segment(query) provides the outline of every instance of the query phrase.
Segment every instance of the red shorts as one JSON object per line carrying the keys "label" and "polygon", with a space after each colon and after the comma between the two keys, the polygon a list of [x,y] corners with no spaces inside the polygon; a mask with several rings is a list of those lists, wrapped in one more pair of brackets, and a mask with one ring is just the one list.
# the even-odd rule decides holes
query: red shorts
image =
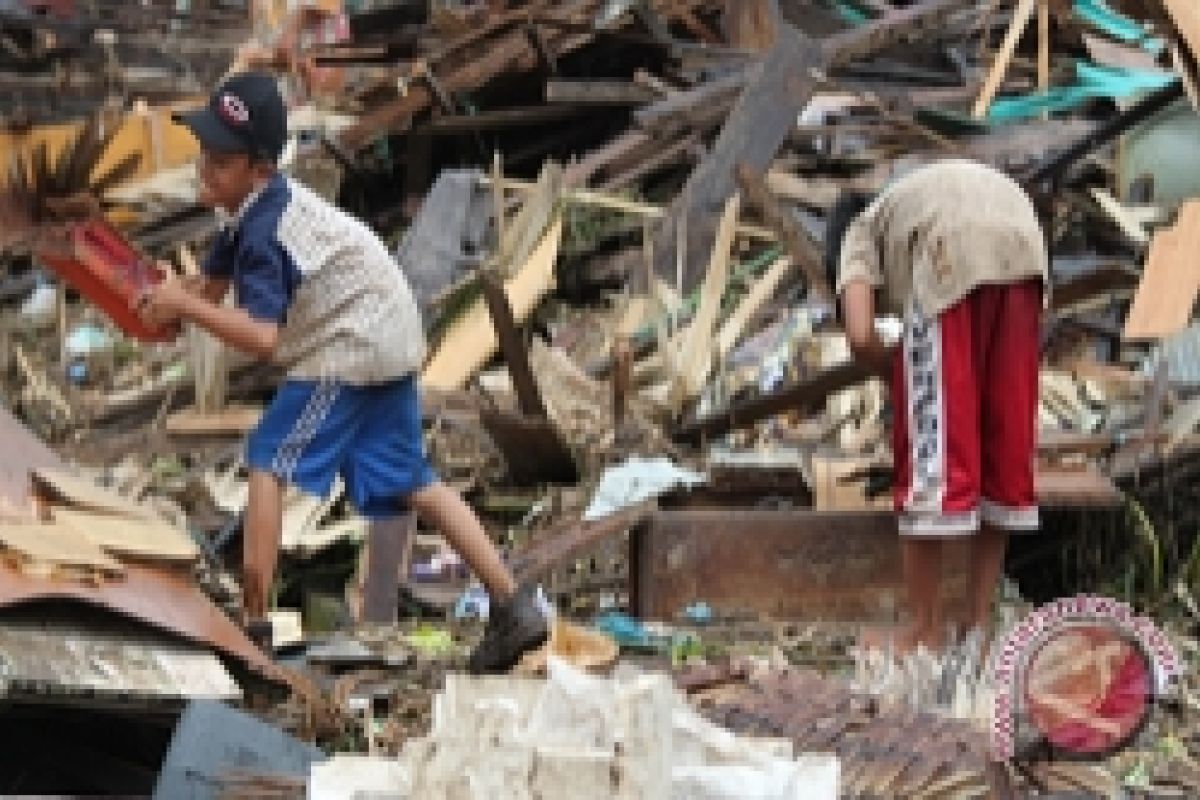
{"label": "red shorts", "polygon": [[903,343],[896,354],[892,392],[894,414],[895,502],[902,534],[921,536],[973,534],[982,522],[1010,530],[1035,530],[1039,525],[1034,486],[1034,470],[1039,382],[1039,348],[1042,287],[1039,279],[1013,284],[985,284],[931,320],[914,310],[907,315]]}

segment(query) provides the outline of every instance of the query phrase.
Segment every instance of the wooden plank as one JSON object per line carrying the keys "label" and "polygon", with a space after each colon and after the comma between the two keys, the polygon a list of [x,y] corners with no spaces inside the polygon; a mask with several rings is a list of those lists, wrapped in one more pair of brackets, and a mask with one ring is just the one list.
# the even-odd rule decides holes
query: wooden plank
{"label": "wooden plank", "polygon": [[1037,0],[1018,0],[1018,4],[1007,32],[991,66],[972,111],[973,116],[977,119],[985,118],[991,104],[1006,74],[1017,45],[1028,24],[1034,10]]}
{"label": "wooden plank", "polygon": [[1152,71],[1161,71],[1155,56],[1141,47],[1125,46],[1102,36],[1084,33],[1083,38],[1087,50],[1093,61],[1099,64],[1124,69],[1132,69]]}
{"label": "wooden plank", "polygon": [[199,550],[195,543],[184,533],[164,522],[153,520],[140,520],[60,506],[52,508],[53,520],[72,530],[104,551],[123,556],[165,561],[192,562],[199,558]]}
{"label": "wooden plank", "polygon": [[1141,220],[1112,196],[1109,192],[1099,187],[1091,187],[1091,194],[1098,204],[1120,229],[1125,236],[1132,242],[1139,245],[1146,245],[1150,240],[1150,236],[1143,227]]}
{"label": "wooden plank", "polygon": [[842,33],[833,36],[823,42],[827,67],[832,68],[843,66],[857,59],[861,59],[897,44],[903,43],[908,47],[913,47],[920,39],[944,35],[946,21],[969,4],[964,0],[928,0],[918,2]]}
{"label": "wooden plank", "polygon": [[707,379],[712,367],[713,346],[715,342],[713,334],[728,278],[731,250],[740,204],[740,195],[735,193],[727,203],[722,217],[695,315],[680,339],[679,357],[673,378],[669,401],[677,412],[684,403],[698,395]]}
{"label": "wooden plank", "polygon": [[530,367],[526,348],[512,315],[502,280],[493,272],[486,269],[480,280],[485,300],[518,401],[521,414],[546,419],[546,410]]}
{"label": "wooden plank", "polygon": [[733,47],[756,52],[766,52],[774,45],[781,20],[777,0],[725,0],[724,22],[727,42]]}
{"label": "wooden plank", "polygon": [[[498,349],[499,343],[484,300],[479,300],[454,322],[424,367],[421,383],[436,390],[450,391],[462,388]],[[535,250],[513,277],[504,284],[515,321],[524,321],[533,311],[542,298],[552,290],[555,281],[554,268],[561,240],[562,228],[561,216],[556,214],[552,223]]]}
{"label": "wooden plank", "polygon": [[[635,200],[629,200],[619,196],[583,189],[571,189],[563,192],[561,198],[565,203],[602,208],[654,219],[661,219],[670,211],[662,206]],[[739,223],[737,230],[738,235],[759,241],[773,242],[777,239],[773,232],[762,226]],[[535,184],[506,176],[504,180],[507,189],[523,192],[533,191]],[[484,178],[483,183],[491,186],[491,178]]]}
{"label": "wooden plank", "polygon": [[0,545],[23,555],[36,562],[94,568],[118,574],[123,569],[121,564],[108,555],[89,538],[80,534],[72,527],[57,522],[47,523],[0,523]]}
{"label": "wooden plank", "polygon": [[257,425],[262,415],[262,408],[240,405],[232,405],[211,413],[205,413],[194,407],[169,414],[166,419],[165,429],[168,434],[180,436],[218,436],[245,435]]}
{"label": "wooden plank", "polygon": [[737,168],[737,180],[749,203],[760,212],[770,229],[774,231],[784,245],[794,264],[798,265],[804,275],[809,292],[818,297],[826,299],[832,298],[832,289],[828,286],[823,267],[823,255],[817,245],[800,227],[793,216],[770,192],[763,175],[747,164],[739,164]]}
{"label": "wooden plank", "polygon": [[1050,26],[1051,18],[1050,0],[1038,0],[1038,88],[1040,92],[1048,91],[1050,84],[1051,60],[1051,35]]}
{"label": "wooden plank", "polygon": [[829,395],[874,377],[867,367],[855,362],[849,362],[819,372],[809,377],[765,395],[736,403],[725,411],[684,424],[672,432],[672,438],[678,441],[696,442],[708,437],[716,437],[736,429],[751,426],[762,420],[783,412],[817,408],[823,404]]}
{"label": "wooden plank", "polygon": [[396,623],[399,592],[402,577],[407,575],[408,555],[411,551],[412,536],[415,531],[416,516],[411,513],[395,517],[372,520],[368,536],[366,566],[362,592],[361,622],[380,624],[392,624]]}
{"label": "wooden plank", "polygon": [[574,556],[598,545],[608,539],[626,532],[648,519],[658,507],[655,501],[649,499],[607,517],[590,522],[571,521],[539,534],[530,548],[518,554],[515,559],[515,573],[518,581],[523,583],[539,579],[555,567]]}
{"label": "wooden plank", "polygon": [[31,472],[36,492],[39,496],[61,501],[81,509],[116,515],[131,519],[154,520],[157,516],[151,509],[104,487],[89,479],[63,469],[37,468]]}
{"label": "wooden plank", "polygon": [[721,359],[729,354],[740,339],[747,326],[762,306],[773,297],[777,289],[787,275],[793,271],[794,263],[789,257],[783,257],[776,260],[761,277],[754,281],[749,291],[723,324],[717,336],[716,350]]}
{"label": "wooden plank", "polygon": [[589,79],[565,79],[560,78],[547,80],[545,90],[546,101],[550,103],[592,104],[599,105],[639,105],[656,99],[656,93],[632,81]]}
{"label": "wooden plank", "polygon": [[496,252],[490,261],[505,279],[511,278],[520,266],[526,263],[542,238],[560,202],[563,176],[561,167],[553,161],[547,161],[540,172],[538,180],[533,189],[525,198],[511,225],[506,225]]}
{"label": "wooden plank", "polygon": [[745,86],[749,77],[747,71],[740,71],[720,78],[702,83],[690,89],[679,91],[634,112],[634,120],[641,129],[653,129],[659,136],[684,127],[701,128],[720,119],[732,105]]}
{"label": "wooden plank", "polygon": [[1200,5],[1192,0],[1163,0],[1163,4],[1184,41],[1190,50],[1194,59],[1200,60]]}
{"label": "wooden plank", "polygon": [[508,479],[518,486],[533,486],[547,483],[574,484],[579,480],[579,473],[573,456],[555,425],[546,418],[529,416],[498,410],[488,410],[480,413],[480,421],[504,457],[508,470]]}
{"label": "wooden plank", "polygon": [[797,116],[810,97],[816,82],[811,72],[821,64],[821,48],[795,29],[783,27],[777,42],[745,87],[707,156],[692,174],[683,190],[671,206],[655,238],[655,273],[669,281],[675,277],[679,227],[686,218],[687,237],[685,243],[682,291],[688,294],[700,284],[716,235],[719,212],[736,187],[734,167],[743,162],[758,170],[765,170],[796,123]]}
{"label": "wooden plank", "polygon": [[[527,36],[522,32],[513,32],[491,43],[478,59],[473,59],[460,68],[442,78],[440,82],[448,91],[455,92],[472,89],[507,71],[531,68],[537,61],[537,55]],[[408,86],[406,93],[397,100],[382,105],[366,114],[339,136],[339,143],[345,150],[356,151],[366,146],[379,135],[404,129],[410,124],[414,115],[429,107],[434,98],[433,90],[423,81]]]}
{"label": "wooden plank", "polygon": [[1190,320],[1200,286],[1200,240],[1200,201],[1193,200],[1183,204],[1174,227],[1157,231],[1152,241],[1146,266],[1125,324],[1123,335],[1126,339],[1160,339],[1182,330]]}

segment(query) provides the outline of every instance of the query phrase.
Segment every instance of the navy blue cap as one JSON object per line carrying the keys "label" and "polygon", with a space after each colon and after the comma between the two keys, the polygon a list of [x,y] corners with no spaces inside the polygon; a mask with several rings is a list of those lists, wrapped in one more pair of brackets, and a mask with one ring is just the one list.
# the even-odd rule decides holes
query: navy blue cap
{"label": "navy blue cap", "polygon": [[230,77],[214,93],[206,107],[173,115],[173,120],[188,127],[204,149],[225,153],[246,153],[254,158],[276,162],[282,154],[287,134],[287,118],[284,103],[275,78],[266,73],[245,73]]}

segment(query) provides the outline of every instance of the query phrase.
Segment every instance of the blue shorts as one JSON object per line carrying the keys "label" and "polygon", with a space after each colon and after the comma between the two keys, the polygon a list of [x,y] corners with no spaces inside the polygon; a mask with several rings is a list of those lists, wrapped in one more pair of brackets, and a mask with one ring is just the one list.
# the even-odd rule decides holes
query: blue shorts
{"label": "blue shorts", "polygon": [[370,517],[389,517],[404,510],[407,496],[436,482],[437,477],[428,462],[423,445],[421,405],[415,376],[409,376],[378,385],[354,386],[332,381],[285,381],[246,444],[249,468],[269,472],[313,495],[326,496],[340,472],[350,497],[362,515]]}

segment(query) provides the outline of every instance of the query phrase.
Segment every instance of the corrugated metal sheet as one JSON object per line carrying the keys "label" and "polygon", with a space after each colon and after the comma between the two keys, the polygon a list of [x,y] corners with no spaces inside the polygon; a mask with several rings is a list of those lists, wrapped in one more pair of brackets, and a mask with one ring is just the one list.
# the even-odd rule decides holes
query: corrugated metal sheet
{"label": "corrugated metal sheet", "polygon": [[[106,609],[212,648],[241,663],[264,679],[287,683],[287,676],[251,642],[234,622],[217,608],[186,573],[174,572],[169,568],[126,563],[121,578],[88,583],[26,573],[11,565],[0,564],[0,608],[41,600],[71,600]],[[5,409],[0,409],[0,502],[13,509],[29,509],[30,472],[37,467],[65,467],[61,459]]]}
{"label": "corrugated metal sheet", "polygon": [[0,406],[0,453],[4,454],[0,461],[0,509],[10,513],[15,512],[31,513],[29,500],[31,483],[30,474],[33,469],[42,467],[65,468],[65,464],[59,456],[32,433],[4,407]]}
{"label": "corrugated metal sheet", "polygon": [[10,566],[0,564],[0,608],[40,600],[73,600],[107,609],[177,635],[196,643],[209,646],[241,662],[264,678],[275,681],[285,681],[285,674],[257,648],[234,622],[217,608],[187,577],[174,575],[164,570],[127,563],[124,578],[90,584],[74,581],[49,579],[26,574]]}
{"label": "corrugated metal sheet", "polygon": [[101,631],[70,624],[37,625],[26,623],[0,623],[0,694],[9,697],[42,697],[82,696],[91,699],[112,699],[127,702],[194,698],[237,699],[241,690],[217,657],[206,648],[183,643],[149,629],[138,633]]}

